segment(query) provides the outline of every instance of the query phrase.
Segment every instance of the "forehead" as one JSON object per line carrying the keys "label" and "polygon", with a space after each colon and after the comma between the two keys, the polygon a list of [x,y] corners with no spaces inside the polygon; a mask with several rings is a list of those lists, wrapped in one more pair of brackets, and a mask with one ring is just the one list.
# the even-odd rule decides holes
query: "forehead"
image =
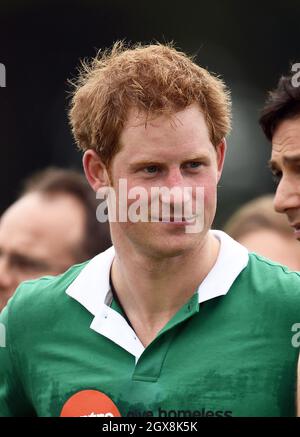
{"label": "forehead", "polygon": [[84,213],[76,203],[76,199],[66,195],[62,195],[54,199],[49,199],[36,193],[31,193],[23,197],[10,207],[2,216],[0,222],[0,245],[3,250],[14,251],[20,253],[25,251],[29,254],[38,256],[44,254],[48,249],[49,254],[55,250],[59,251],[81,236],[84,219]]}
{"label": "forehead", "polygon": [[296,118],[284,120],[284,121],[280,123],[275,132],[272,139],[272,158],[279,158],[285,156],[293,155],[295,153],[300,153],[300,117],[296,117]]}
{"label": "forehead", "polygon": [[121,154],[125,155],[127,152],[133,158],[142,153],[145,158],[150,158],[154,155],[159,155],[162,159],[165,154],[169,156],[171,154],[177,155],[191,151],[208,148],[212,145],[210,141],[208,129],[204,116],[198,105],[195,104],[183,110],[170,115],[163,115],[152,117],[133,109],[129,113],[128,119],[120,136]]}

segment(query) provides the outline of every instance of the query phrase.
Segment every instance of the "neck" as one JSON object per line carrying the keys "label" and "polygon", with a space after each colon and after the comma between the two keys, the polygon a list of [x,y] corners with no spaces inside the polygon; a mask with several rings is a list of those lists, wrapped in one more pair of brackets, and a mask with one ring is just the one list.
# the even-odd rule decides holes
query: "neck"
{"label": "neck", "polygon": [[121,246],[116,248],[116,255],[111,269],[112,280],[121,304],[134,329],[144,345],[148,344],[165,325],[192,296],[198,287],[214,265],[218,255],[219,247],[219,242],[212,234],[208,233],[202,243],[192,250],[178,256],[159,259],[155,259],[135,251],[128,256],[128,250]]}

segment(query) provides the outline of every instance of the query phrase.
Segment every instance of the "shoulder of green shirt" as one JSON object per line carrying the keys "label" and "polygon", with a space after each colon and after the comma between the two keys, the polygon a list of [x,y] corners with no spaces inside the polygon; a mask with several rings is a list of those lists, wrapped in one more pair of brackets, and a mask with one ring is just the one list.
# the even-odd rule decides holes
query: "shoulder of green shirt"
{"label": "shoulder of green shirt", "polygon": [[250,276],[254,287],[257,291],[266,295],[266,299],[269,295],[278,303],[290,302],[300,306],[300,272],[292,271],[287,267],[275,262],[255,253],[250,253],[248,265],[245,270]]}
{"label": "shoulder of green shirt", "polygon": [[[55,276],[47,276],[34,280],[25,281],[19,285],[14,295],[0,314],[0,322],[2,330],[5,334],[4,339],[5,344],[0,349],[0,416],[22,415],[27,407],[29,415],[33,414],[24,389],[26,385],[22,359],[31,352],[36,342],[41,340],[46,331],[51,333],[56,319],[62,319],[62,315],[65,311],[69,297],[65,292],[67,288],[74,280],[89,261],[80,264],[74,265],[61,275]],[[12,397],[14,401],[10,402]]]}
{"label": "shoulder of green shirt", "polygon": [[49,308],[53,309],[56,308],[69,298],[65,292],[68,287],[76,278],[89,261],[72,266],[65,272],[56,276],[46,276],[33,280],[24,281],[17,288],[13,296],[9,301],[7,305],[0,314],[0,323],[4,324],[7,330],[11,330],[21,332],[29,325],[38,319],[44,320],[45,313]]}
{"label": "shoulder of green shirt", "polygon": [[[53,309],[59,307],[60,313],[62,305],[66,304],[72,300],[66,293],[66,289],[76,278],[89,261],[75,265],[70,268],[63,274],[56,276],[46,276],[38,279],[23,282],[17,289],[13,297],[11,298],[7,307],[7,317],[9,317],[11,326],[16,324],[22,330],[25,323],[29,324],[41,317],[49,308],[53,313]],[[251,284],[263,293],[267,294],[272,293],[276,295],[278,300],[286,298],[293,300],[292,296],[299,298],[300,288],[300,273],[291,271],[288,268],[263,257],[255,253],[250,253],[247,267],[238,275],[237,280],[251,279]]]}
{"label": "shoulder of green shirt", "polygon": [[299,281],[300,277],[300,272],[292,270],[288,267],[276,262],[254,252],[249,252],[249,260],[248,267],[251,262],[256,264],[257,267],[261,268],[265,272],[269,272],[273,271],[273,273],[286,279],[288,278],[291,280]]}

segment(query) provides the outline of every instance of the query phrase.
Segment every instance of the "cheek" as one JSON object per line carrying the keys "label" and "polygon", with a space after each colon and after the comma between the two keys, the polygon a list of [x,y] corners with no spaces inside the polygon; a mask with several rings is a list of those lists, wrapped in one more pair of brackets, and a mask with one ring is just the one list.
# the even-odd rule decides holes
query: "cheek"
{"label": "cheek", "polygon": [[203,191],[205,203],[210,201],[216,196],[217,182],[217,172],[212,172],[209,174],[205,175],[205,177],[202,177],[197,186],[202,187],[203,187]]}
{"label": "cheek", "polygon": [[116,193],[117,207],[122,205],[127,206],[127,210],[134,202],[135,205],[140,204],[144,206],[149,205],[150,207],[151,199],[151,186],[149,187],[146,185],[140,185],[131,180],[127,178],[125,183],[125,179],[122,183],[115,187]]}
{"label": "cheek", "polygon": [[211,182],[206,184],[204,187],[204,191],[203,196],[204,194],[204,204],[205,212],[208,213],[214,213],[214,212],[216,208],[217,196],[216,183],[211,181]]}
{"label": "cheek", "polygon": [[216,185],[214,184],[209,184],[211,185],[206,185],[204,188],[204,195],[205,201],[210,202],[208,201],[214,200],[214,199],[216,196]]}

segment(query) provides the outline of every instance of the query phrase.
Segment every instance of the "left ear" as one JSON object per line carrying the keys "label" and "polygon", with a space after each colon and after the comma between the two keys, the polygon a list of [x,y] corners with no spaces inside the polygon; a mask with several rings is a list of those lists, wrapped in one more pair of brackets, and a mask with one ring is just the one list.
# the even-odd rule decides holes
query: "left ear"
{"label": "left ear", "polygon": [[217,161],[217,181],[219,182],[220,179],[222,174],[225,158],[227,147],[226,139],[224,137],[216,147]]}

